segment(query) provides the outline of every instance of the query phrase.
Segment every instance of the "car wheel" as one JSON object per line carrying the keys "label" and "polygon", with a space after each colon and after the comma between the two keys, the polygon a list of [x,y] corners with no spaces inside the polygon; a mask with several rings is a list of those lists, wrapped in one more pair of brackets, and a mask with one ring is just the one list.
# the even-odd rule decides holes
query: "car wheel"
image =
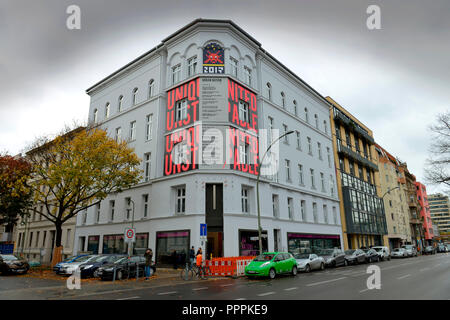
{"label": "car wheel", "polygon": [[298,271],[296,266],[293,266],[292,271],[292,275],[295,276],[296,276]]}
{"label": "car wheel", "polygon": [[325,268],[325,267],[324,263],[321,263],[321,265],[320,270],[324,270]]}
{"label": "car wheel", "polygon": [[269,277],[270,279],[274,279],[276,276],[276,272],[274,268],[271,268],[269,271]]}
{"label": "car wheel", "polygon": [[119,270],[116,275],[116,279],[118,280],[122,280],[123,278],[123,272],[120,270]]}
{"label": "car wheel", "polygon": [[372,259],[371,256],[368,260],[369,263],[372,263]]}
{"label": "car wheel", "polygon": [[344,266],[348,266],[348,262],[345,258],[344,262]]}
{"label": "car wheel", "polygon": [[309,273],[311,270],[310,266],[308,265],[310,264],[306,265],[305,270],[306,273]]}

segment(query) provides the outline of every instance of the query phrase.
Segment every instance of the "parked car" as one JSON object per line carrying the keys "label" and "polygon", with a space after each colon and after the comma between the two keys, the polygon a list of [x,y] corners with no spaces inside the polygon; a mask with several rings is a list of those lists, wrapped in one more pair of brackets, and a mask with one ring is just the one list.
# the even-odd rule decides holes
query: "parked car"
{"label": "parked car", "polygon": [[384,261],[385,260],[390,260],[391,258],[390,251],[388,247],[382,246],[374,246],[376,247],[372,247],[378,254],[380,258],[380,260]]}
{"label": "parked car", "polygon": [[297,267],[299,271],[309,272],[312,270],[324,270],[325,266],[325,262],[324,258],[312,253],[299,253],[294,255],[294,257],[297,263]]}
{"label": "parked car", "polygon": [[30,267],[27,261],[13,254],[0,254],[0,272],[3,274],[11,273],[20,274],[18,273],[23,274],[27,273],[30,268]]}
{"label": "parked car", "polygon": [[437,248],[437,252],[440,253],[444,253],[449,252],[449,247],[447,247],[447,246],[443,244],[439,244]]}
{"label": "parked car", "polygon": [[404,248],[395,248],[392,252],[391,254],[392,258],[404,258],[408,257],[408,253],[406,249]]}
{"label": "parked car", "polygon": [[79,265],[80,272],[81,278],[93,277],[98,268],[104,265],[112,263],[124,257],[126,257],[124,254],[120,255],[116,254],[103,254],[105,255],[100,255],[96,257],[96,258],[83,263]]}
{"label": "parked car", "polygon": [[334,248],[336,249],[321,249],[318,254],[321,257],[325,260],[325,266],[328,267],[336,267],[342,265],[346,266],[347,265],[347,261],[345,258],[345,253],[340,249]]}
{"label": "parked car", "polygon": [[366,256],[366,262],[371,263],[374,261],[380,262],[380,256],[376,250],[372,249],[364,249],[363,251],[365,252]]}
{"label": "parked car", "polygon": [[69,263],[74,262],[79,258],[86,256],[88,255],[86,254],[81,254],[83,255],[79,255],[71,256],[64,260],[58,263],[53,267],[53,271],[56,273],[58,273],[59,269],[61,265],[61,264],[65,263]]}
{"label": "parked car", "polygon": [[280,252],[268,252],[262,254],[258,256],[249,263],[245,268],[245,274],[247,277],[258,276],[269,277],[273,280],[277,274],[287,274],[289,273],[295,276],[297,273],[298,269],[297,263],[295,259],[290,253]]}
{"label": "parked car", "polygon": [[[125,256],[111,263],[106,264],[98,268],[94,275],[94,276],[99,277],[103,280],[113,280],[115,272],[115,280],[121,280],[125,278],[132,278],[137,276],[137,273],[142,276],[144,276],[146,258],[142,256],[133,256],[129,257]],[[152,265],[151,267],[154,274],[156,271],[156,266]]]}
{"label": "parked car", "polygon": [[426,246],[424,249],[424,254],[428,255],[429,254],[436,254],[436,247],[430,246]]}
{"label": "parked car", "polygon": [[92,261],[98,257],[98,255],[85,255],[87,256],[80,257],[69,263],[63,263],[61,264],[59,269],[56,274],[71,275],[79,268],[80,265]]}
{"label": "parked car", "polygon": [[403,245],[402,248],[404,248],[406,250],[409,257],[413,257],[411,256],[417,257],[418,255],[418,253],[416,247],[413,245]]}
{"label": "parked car", "polygon": [[362,263],[366,262],[366,255],[364,251],[360,249],[351,249],[345,251],[345,259],[346,259],[348,264],[355,264]]}

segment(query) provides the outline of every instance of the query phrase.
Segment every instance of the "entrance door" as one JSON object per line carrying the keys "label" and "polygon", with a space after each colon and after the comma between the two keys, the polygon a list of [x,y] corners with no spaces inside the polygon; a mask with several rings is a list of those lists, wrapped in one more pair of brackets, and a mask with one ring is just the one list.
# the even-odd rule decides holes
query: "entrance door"
{"label": "entrance door", "polygon": [[207,240],[208,240],[206,256],[209,260],[211,253],[213,257],[223,257],[223,188],[223,184],[206,184],[205,219],[207,226]]}

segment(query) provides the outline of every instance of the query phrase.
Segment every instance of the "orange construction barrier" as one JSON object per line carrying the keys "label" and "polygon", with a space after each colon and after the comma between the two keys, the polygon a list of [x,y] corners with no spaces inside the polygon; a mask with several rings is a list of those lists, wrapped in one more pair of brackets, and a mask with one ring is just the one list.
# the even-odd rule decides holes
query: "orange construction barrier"
{"label": "orange construction barrier", "polygon": [[214,258],[210,260],[205,260],[205,265],[207,272],[206,276],[240,276],[244,275],[245,266],[249,264],[255,257],[253,256],[241,256],[237,257],[228,257]]}

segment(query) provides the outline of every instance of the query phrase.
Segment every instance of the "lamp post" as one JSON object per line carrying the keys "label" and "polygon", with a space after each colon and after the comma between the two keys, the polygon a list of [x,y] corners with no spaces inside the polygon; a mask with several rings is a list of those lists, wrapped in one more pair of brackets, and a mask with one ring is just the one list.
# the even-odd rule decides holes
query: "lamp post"
{"label": "lamp post", "polygon": [[[129,201],[133,204],[132,219],[131,229],[133,229],[134,225],[134,220],[135,204],[134,202],[130,197]],[[130,242],[130,245],[129,256],[133,255],[133,247],[134,243],[132,242]],[[136,238],[136,235],[135,236]]]}
{"label": "lamp post", "polygon": [[389,195],[391,190],[392,191],[396,189],[400,189],[400,187],[398,186],[391,189],[387,189],[389,190],[387,191],[386,192],[381,198],[382,200],[388,193]]}
{"label": "lamp post", "polygon": [[263,155],[262,159],[261,157],[261,162],[258,158],[258,166],[259,170],[258,172],[256,185],[257,197],[257,203],[258,223],[258,229],[259,247],[259,251],[261,255],[262,253],[262,233],[261,222],[260,205],[259,188],[259,184],[261,172],[261,164],[262,164],[267,153],[275,143],[279,141],[283,137],[293,133],[295,131],[291,130],[278,137],[278,138],[271,143]]}

